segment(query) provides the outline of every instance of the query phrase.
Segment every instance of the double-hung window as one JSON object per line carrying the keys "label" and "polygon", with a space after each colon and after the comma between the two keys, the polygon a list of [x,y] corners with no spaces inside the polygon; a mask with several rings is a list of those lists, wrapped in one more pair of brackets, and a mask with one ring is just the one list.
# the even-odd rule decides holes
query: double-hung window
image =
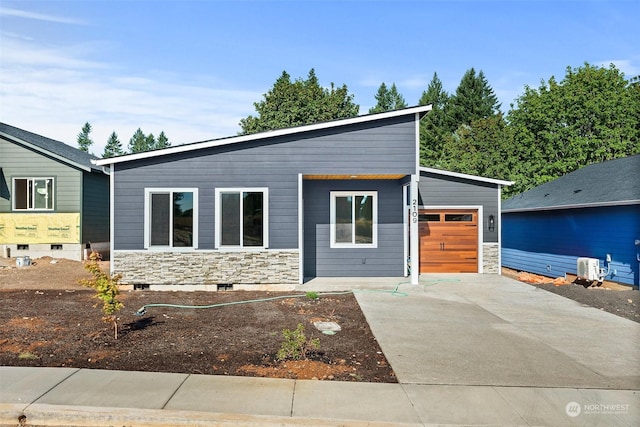
{"label": "double-hung window", "polygon": [[331,217],[330,240],[330,246],[333,248],[348,247],[377,247],[377,192],[330,192],[330,213]]}
{"label": "double-hung window", "polygon": [[194,188],[188,189],[152,189],[145,189],[145,248],[157,247],[180,248],[197,248],[197,234],[198,214],[197,210],[198,190]]}
{"label": "double-hung window", "polygon": [[54,177],[33,178],[29,177],[13,178],[13,189],[12,194],[13,206],[13,210],[50,211],[54,209]]}
{"label": "double-hung window", "polygon": [[217,248],[268,248],[268,188],[217,188],[215,192],[216,213],[215,242]]}

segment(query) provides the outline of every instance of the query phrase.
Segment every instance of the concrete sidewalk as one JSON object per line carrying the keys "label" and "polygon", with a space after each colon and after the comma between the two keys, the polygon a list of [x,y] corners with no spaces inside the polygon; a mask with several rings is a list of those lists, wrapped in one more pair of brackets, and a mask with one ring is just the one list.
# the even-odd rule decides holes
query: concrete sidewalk
{"label": "concrete sidewalk", "polygon": [[26,416],[25,425],[103,426],[110,425],[154,426],[279,425],[323,426],[328,425],[455,425],[640,426],[640,325],[501,276],[465,275],[428,275],[420,286],[398,285],[397,279],[327,280],[310,282],[300,289],[321,291],[366,288],[355,293],[373,332],[400,381],[396,384],[295,380],[55,368],[30,368],[0,367],[0,425],[18,425],[18,417]]}

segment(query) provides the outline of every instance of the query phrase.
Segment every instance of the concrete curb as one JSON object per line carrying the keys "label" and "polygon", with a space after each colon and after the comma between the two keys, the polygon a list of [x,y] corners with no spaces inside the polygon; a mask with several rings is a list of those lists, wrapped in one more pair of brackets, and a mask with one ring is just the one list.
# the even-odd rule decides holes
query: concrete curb
{"label": "concrete curb", "polygon": [[391,423],[351,420],[302,418],[298,417],[282,417],[255,415],[166,410],[125,408],[81,407],[62,405],[34,404],[25,409],[23,404],[0,404],[0,427],[21,425],[18,417],[24,416],[24,426],[60,427],[111,427],[117,425],[143,427],[173,427],[204,426],[211,427],[237,425],[252,427],[301,426],[305,427],[324,426],[377,427],[398,426],[423,426],[423,424]]}

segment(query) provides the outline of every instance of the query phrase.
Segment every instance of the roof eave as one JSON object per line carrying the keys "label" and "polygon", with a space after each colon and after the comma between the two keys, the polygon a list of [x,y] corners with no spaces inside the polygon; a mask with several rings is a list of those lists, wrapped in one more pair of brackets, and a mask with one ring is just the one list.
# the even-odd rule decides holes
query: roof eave
{"label": "roof eave", "polygon": [[424,115],[432,109],[431,105],[425,105],[383,113],[363,115],[351,118],[289,128],[227,138],[211,140],[185,145],[181,145],[164,149],[132,154],[111,158],[100,159],[95,162],[96,165],[100,166],[155,157],[159,156],[193,151],[208,148],[230,145],[250,141],[257,141],[263,139],[275,137],[292,135],[298,133],[302,133],[311,131],[329,129],[337,127],[374,121],[414,114]]}
{"label": "roof eave", "polygon": [[605,202],[584,203],[578,204],[559,205],[539,207],[504,209],[501,211],[504,213],[510,213],[529,212],[542,211],[561,210],[585,208],[620,206],[624,206],[640,204],[640,199],[634,200],[613,201]]}
{"label": "roof eave", "polygon": [[420,171],[423,172],[436,174],[454,177],[471,180],[489,183],[493,184],[506,186],[510,186],[514,184],[514,182],[478,176],[455,172],[432,168],[424,167],[420,167]]}

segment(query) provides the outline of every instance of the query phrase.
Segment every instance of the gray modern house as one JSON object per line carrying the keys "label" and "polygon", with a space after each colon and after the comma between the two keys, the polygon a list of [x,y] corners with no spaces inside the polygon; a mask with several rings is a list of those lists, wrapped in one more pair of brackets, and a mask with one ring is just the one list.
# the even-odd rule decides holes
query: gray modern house
{"label": "gray modern house", "polygon": [[4,123],[0,123],[0,248],[12,257],[28,256],[34,258],[45,256],[82,260],[88,246],[108,247],[109,231],[109,177],[102,168],[91,162],[97,158],[66,144]]}
{"label": "gray modern house", "polygon": [[417,284],[420,272],[437,271],[499,273],[500,188],[509,182],[419,167],[419,121],[430,109],[430,105],[267,132],[207,141],[99,160],[94,163],[111,169],[111,248],[113,272],[122,274],[124,283],[169,289],[173,285],[209,289],[263,285],[296,285],[315,277],[409,277]]}

